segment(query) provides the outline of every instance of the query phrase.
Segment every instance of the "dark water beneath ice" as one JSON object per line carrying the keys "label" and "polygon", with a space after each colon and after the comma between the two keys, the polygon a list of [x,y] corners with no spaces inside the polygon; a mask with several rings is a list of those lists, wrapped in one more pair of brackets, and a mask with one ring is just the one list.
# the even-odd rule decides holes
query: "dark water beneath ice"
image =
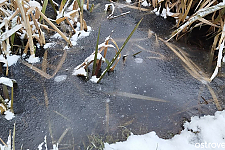
{"label": "dark water beneath ice", "polygon": [[[6,121],[2,115],[1,117],[0,127],[1,137],[5,142],[8,135],[8,131],[13,128],[13,123],[16,122],[16,145],[19,149],[23,143],[23,149],[35,149],[43,141],[46,134],[49,147],[54,143],[61,141],[59,147],[67,149],[84,149],[87,145],[87,136],[94,135],[99,135],[103,137],[107,135],[113,135],[115,140],[124,138],[123,134],[127,129],[135,134],[143,134],[154,130],[161,137],[168,138],[182,130],[182,123],[194,115],[214,114],[216,108],[212,101],[212,97],[209,92],[206,86],[194,78],[185,70],[180,59],[164,44],[160,41],[157,41],[155,36],[148,37],[148,31],[151,30],[164,39],[169,37],[171,30],[172,24],[169,22],[148,12],[141,12],[138,10],[127,8],[115,8],[117,14],[131,10],[130,14],[111,20],[106,19],[106,15],[103,10],[104,6],[104,2],[98,3],[95,1],[97,8],[91,13],[85,13],[87,23],[93,30],[89,36],[79,41],[77,46],[73,47],[67,51],[66,59],[61,68],[53,79],[46,79],[20,62],[15,66],[11,68],[11,78],[16,79],[18,86],[15,90],[15,100],[14,109],[16,116],[12,121]],[[116,67],[115,71],[108,74],[104,77],[100,84],[95,84],[78,77],[72,75],[73,69],[94,51],[97,38],[97,31],[101,24],[100,44],[114,30],[111,36],[116,41],[120,48],[136,24],[143,17],[144,19],[122,52],[122,55],[127,55],[125,63],[121,59]],[[194,46],[173,42],[177,45],[182,48],[197,65],[203,70],[208,58],[208,53]],[[64,41],[59,42],[59,44],[52,48],[48,49],[48,65],[47,73],[52,74],[54,71],[62,56],[65,52],[63,50]],[[221,103],[224,100],[223,85],[224,78],[216,78],[211,85],[218,96]],[[60,82],[53,80],[60,75],[66,75],[66,79]],[[159,99],[167,102],[152,101],[153,98]],[[210,102],[205,104],[201,96]],[[109,54],[113,54],[115,50],[109,49]],[[133,58],[132,54],[142,51]],[[41,63],[34,66],[41,68]],[[64,138],[59,138],[65,133]]]}

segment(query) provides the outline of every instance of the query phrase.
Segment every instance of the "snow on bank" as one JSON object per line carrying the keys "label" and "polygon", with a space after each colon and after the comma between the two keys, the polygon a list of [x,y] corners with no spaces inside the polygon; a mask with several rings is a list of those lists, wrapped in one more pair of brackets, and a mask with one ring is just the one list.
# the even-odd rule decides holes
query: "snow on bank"
{"label": "snow on bank", "polygon": [[205,150],[220,150],[225,149],[225,132],[224,128],[225,122],[225,111],[217,111],[213,117],[208,115],[200,118],[196,116],[191,118],[191,122],[186,122],[184,125],[184,129],[179,135],[175,135],[172,139],[163,139],[158,137],[154,131],[151,132],[144,135],[132,135],[128,137],[127,141],[122,142],[118,142],[114,144],[105,143],[105,150],[200,150],[198,149]]}

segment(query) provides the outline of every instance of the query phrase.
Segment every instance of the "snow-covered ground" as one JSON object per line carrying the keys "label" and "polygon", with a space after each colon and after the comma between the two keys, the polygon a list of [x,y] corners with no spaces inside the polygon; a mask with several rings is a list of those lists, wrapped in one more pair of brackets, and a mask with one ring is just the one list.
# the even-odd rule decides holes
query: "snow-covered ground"
{"label": "snow-covered ground", "polygon": [[214,116],[208,115],[200,118],[196,116],[191,118],[191,122],[187,122],[184,124],[184,128],[179,135],[175,135],[172,139],[163,139],[158,137],[154,131],[143,135],[132,135],[128,137],[127,141],[122,142],[118,142],[114,144],[105,143],[105,150],[201,150],[220,150],[225,149],[225,132],[224,128],[225,122],[225,111],[217,111]]}

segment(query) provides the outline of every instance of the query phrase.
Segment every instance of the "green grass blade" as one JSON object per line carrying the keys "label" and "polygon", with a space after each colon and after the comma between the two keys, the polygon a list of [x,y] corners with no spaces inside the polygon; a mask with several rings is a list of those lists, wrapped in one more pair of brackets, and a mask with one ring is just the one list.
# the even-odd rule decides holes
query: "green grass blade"
{"label": "green grass blade", "polygon": [[96,64],[97,60],[98,48],[99,41],[100,31],[100,26],[99,28],[97,40],[95,52],[95,55],[93,64],[92,77],[96,71]]}
{"label": "green grass blade", "polygon": [[[80,0],[78,0],[77,1],[78,5],[81,10],[81,6],[82,6]],[[84,0],[81,0],[82,2]]]}
{"label": "green grass blade", "polygon": [[52,0],[49,0],[55,13],[56,15],[57,13],[55,6],[55,5]]}
{"label": "green grass blade", "polygon": [[[44,15],[45,13],[48,2],[48,0],[44,0],[44,3],[41,11]],[[39,22],[41,22],[43,18],[42,15],[39,20]]]}
{"label": "green grass blade", "polygon": [[115,60],[116,60],[123,49],[128,42],[135,31],[137,29],[143,18],[142,18],[135,27],[125,41],[122,46],[111,61],[106,68],[102,74],[97,82],[98,83],[99,83],[106,73],[107,72],[108,72],[110,68],[113,64]]}
{"label": "green grass blade", "polygon": [[108,66],[110,62],[105,58],[105,61]]}

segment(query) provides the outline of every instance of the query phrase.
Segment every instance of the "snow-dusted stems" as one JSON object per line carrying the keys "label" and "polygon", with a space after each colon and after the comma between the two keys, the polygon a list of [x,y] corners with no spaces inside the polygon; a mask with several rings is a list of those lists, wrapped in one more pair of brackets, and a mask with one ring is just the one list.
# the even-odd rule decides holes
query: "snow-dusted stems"
{"label": "snow-dusted stems", "polygon": [[216,12],[216,11],[221,9],[224,8],[225,8],[225,2],[222,2],[218,4],[210,7],[204,8],[203,8],[198,11],[193,15],[192,15],[186,23],[181,26],[176,30],[173,33],[171,37],[168,41],[181,32],[187,29],[188,25],[189,26],[196,21],[197,21],[202,18],[209,14]]}
{"label": "snow-dusted stems", "polygon": [[[15,81],[15,80],[4,77],[1,77],[0,80],[0,82],[2,85],[3,92],[4,98],[0,95],[0,109],[1,113],[3,113],[8,110],[10,109],[11,113],[15,112],[13,110],[13,84]],[[8,89],[7,87],[11,88],[11,98],[10,98]]]}
{"label": "snow-dusted stems", "polygon": [[16,123],[14,123],[13,134],[12,136],[11,131],[12,130],[9,130],[9,134],[8,139],[6,143],[0,138],[0,140],[4,145],[3,147],[0,143],[0,149],[3,148],[5,150],[15,150],[15,129]]}
{"label": "snow-dusted stems", "polygon": [[[64,11],[64,10],[67,5],[67,2],[65,5],[63,10],[61,12],[60,10],[57,18],[56,23],[59,24],[63,21],[66,20],[67,24],[68,23],[75,33],[76,33],[76,32],[73,26],[73,23],[76,23],[79,16],[80,24],[80,30],[88,31],[87,30],[87,26],[86,22],[83,18],[83,13],[84,1],[82,0],[74,0],[74,2],[72,4],[72,11],[69,11],[71,12],[65,14]],[[72,23],[68,20],[71,19]],[[62,4],[61,5],[62,7]]]}
{"label": "snow-dusted stems", "polygon": [[18,8],[19,8],[22,18],[23,19],[25,28],[27,32],[29,46],[31,55],[35,55],[35,51],[33,42],[32,33],[30,26],[29,18],[28,13],[27,15],[23,7],[21,2],[19,0],[15,0]]}
{"label": "snow-dusted stems", "polygon": [[111,61],[107,66],[103,73],[101,75],[98,81],[96,82],[99,83],[106,73],[107,72],[111,69],[110,68],[118,57],[122,51],[125,46],[126,45],[133,34],[138,27],[141,22],[143,18],[142,18],[135,27],[125,41],[122,46],[118,51],[114,57]]}
{"label": "snow-dusted stems", "polygon": [[215,78],[218,73],[218,71],[221,66],[222,59],[222,55],[224,47],[225,39],[225,20],[223,20],[224,22],[223,28],[219,43],[218,44],[218,49],[219,49],[217,61],[217,65],[215,69],[213,74],[212,75],[210,79],[211,81]]}
{"label": "snow-dusted stems", "polygon": [[[213,3],[208,4],[206,7],[200,6],[200,8],[195,14],[190,17],[188,21],[181,26],[176,30],[173,33],[171,37],[168,41],[180,33],[188,29],[188,27],[190,28],[191,24],[192,24],[197,21],[199,21],[201,22],[195,25],[195,26],[191,28],[192,29],[197,26],[204,24],[202,23],[207,24],[212,26],[210,27],[219,28],[220,31],[223,31],[221,35],[220,41],[218,42],[218,38],[220,33],[216,36],[215,35],[213,46],[211,52],[211,58],[210,60],[211,62],[214,54],[214,48],[216,48],[217,42],[219,51],[218,56],[217,65],[214,72],[211,77],[210,79],[211,81],[215,78],[218,73],[219,67],[221,67],[222,56],[222,52],[224,47],[224,37],[225,37],[223,33],[225,30],[225,26],[222,19],[220,15],[215,18],[217,19],[214,19],[216,11],[221,10],[221,12],[224,7],[225,9],[225,1],[220,3],[219,3],[216,5],[209,7]],[[211,22],[203,18],[204,17],[212,13],[213,13],[212,18],[213,22]],[[221,25],[219,26],[217,25],[219,21]],[[217,24],[213,24],[215,23],[214,22],[217,23]],[[220,11],[219,14],[221,14]]]}
{"label": "snow-dusted stems", "polygon": [[43,20],[44,18],[46,22],[47,21],[56,31],[57,32],[61,35],[61,37],[70,45],[68,46],[72,46],[71,42],[58,28],[44,15],[40,10],[36,8],[36,11],[40,13],[40,14],[43,18]]}

